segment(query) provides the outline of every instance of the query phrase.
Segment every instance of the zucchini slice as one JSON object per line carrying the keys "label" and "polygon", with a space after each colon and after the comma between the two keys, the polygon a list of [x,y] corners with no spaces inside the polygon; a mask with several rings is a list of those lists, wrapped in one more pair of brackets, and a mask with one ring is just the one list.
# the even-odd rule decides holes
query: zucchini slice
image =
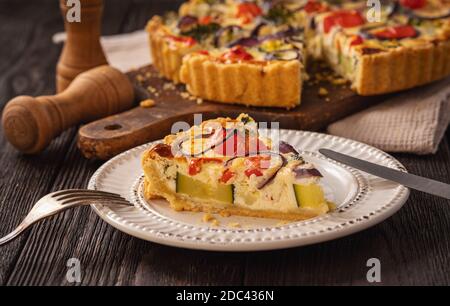
{"label": "zucchini slice", "polygon": [[298,207],[301,208],[312,208],[314,209],[322,207],[326,202],[324,194],[322,189],[320,185],[315,184],[303,185],[297,184],[293,185]]}
{"label": "zucchini slice", "polygon": [[234,185],[219,184],[218,186],[213,186],[190,177],[182,174],[178,172],[176,180],[176,192],[179,193],[185,194],[192,197],[207,200],[214,200],[230,204],[233,204],[234,200]]}

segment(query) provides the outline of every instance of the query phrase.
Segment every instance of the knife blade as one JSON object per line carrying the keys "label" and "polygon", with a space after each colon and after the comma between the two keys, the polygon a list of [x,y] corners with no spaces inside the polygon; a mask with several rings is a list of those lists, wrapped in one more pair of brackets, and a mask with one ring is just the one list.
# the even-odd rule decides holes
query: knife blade
{"label": "knife blade", "polygon": [[400,184],[410,188],[430,194],[448,199],[450,199],[450,185],[445,183],[404,172],[376,164],[328,149],[319,149],[319,152],[323,155],[331,159],[365,172]]}

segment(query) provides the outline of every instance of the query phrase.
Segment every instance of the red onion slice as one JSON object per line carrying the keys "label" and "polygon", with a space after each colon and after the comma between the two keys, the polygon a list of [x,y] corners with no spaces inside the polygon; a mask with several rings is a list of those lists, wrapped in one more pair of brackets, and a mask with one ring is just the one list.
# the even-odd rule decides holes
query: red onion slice
{"label": "red onion slice", "polygon": [[[235,135],[236,129],[227,129],[226,132],[226,137],[220,137],[220,140],[207,148],[198,153],[192,154],[183,152],[182,147],[185,142],[192,138],[188,136],[181,137],[175,141],[172,145],[172,153],[175,157],[179,152],[182,156],[193,158],[198,157],[202,155],[220,145],[227,141],[231,137]],[[222,133],[224,129],[216,129],[209,133],[195,136],[194,139],[205,138],[210,138],[218,133]]]}
{"label": "red onion slice", "polygon": [[243,29],[239,26],[235,25],[231,25],[222,28],[215,33],[213,42],[215,47],[220,47],[222,46],[221,42],[221,38],[228,33],[232,33],[233,34]]}
{"label": "red onion slice", "polygon": [[301,59],[300,54],[298,49],[289,49],[285,50],[281,50],[270,53],[265,56],[266,60],[277,60],[286,61],[295,60],[299,60]]}
{"label": "red onion slice", "polygon": [[190,27],[197,24],[198,22],[198,18],[194,16],[188,15],[184,16],[178,21],[177,27],[182,30],[186,28]]}
{"label": "red onion slice", "polygon": [[261,155],[268,154],[272,155],[277,156],[281,159],[281,163],[280,164],[274,172],[268,177],[259,183],[258,182],[257,188],[260,189],[264,188],[266,186],[273,181],[276,176],[281,169],[287,164],[287,161],[285,157],[279,153],[267,151],[265,152],[260,152]]}
{"label": "red onion slice", "polygon": [[293,169],[293,171],[295,174],[295,178],[298,179],[308,178],[315,177],[323,177],[323,175],[315,168],[309,168],[311,169],[303,168],[297,168]]}
{"label": "red onion slice", "polygon": [[259,35],[259,33],[262,28],[268,24],[265,22],[260,22],[252,31],[250,35],[250,37],[258,37]]}
{"label": "red onion slice", "polygon": [[279,152],[283,154],[293,153],[295,154],[299,154],[293,146],[288,143],[284,141],[280,141],[279,144]]}
{"label": "red onion slice", "polygon": [[290,27],[286,30],[280,31],[276,33],[267,35],[263,37],[262,38],[263,41],[274,39],[279,39],[286,38],[290,37],[297,36],[303,32],[303,28],[295,28],[291,26],[288,26]]}
{"label": "red onion slice", "polygon": [[231,48],[238,45],[245,47],[253,47],[258,45],[262,42],[256,38],[252,37],[247,37],[245,38],[241,38],[234,41],[229,44],[228,45],[227,47]]}

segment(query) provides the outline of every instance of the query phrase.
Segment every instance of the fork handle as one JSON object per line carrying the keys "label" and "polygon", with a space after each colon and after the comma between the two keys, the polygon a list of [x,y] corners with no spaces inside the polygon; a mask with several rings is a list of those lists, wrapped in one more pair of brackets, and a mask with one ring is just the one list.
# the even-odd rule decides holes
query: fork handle
{"label": "fork handle", "polygon": [[[0,246],[9,242],[14,239],[18,236],[28,228],[39,221],[49,217],[66,210],[75,206],[75,205],[60,206],[56,209],[51,209],[48,207],[46,212],[45,205],[48,203],[45,203],[44,206],[35,205],[30,211],[19,225],[10,233],[4,237],[0,239]],[[85,205],[89,204],[87,202],[82,204],[76,205],[77,206]]]}
{"label": "fork handle", "polygon": [[58,209],[48,209],[47,213],[42,213],[43,209],[43,205],[39,207],[35,205],[30,211],[22,222],[10,233],[4,237],[0,239],[0,246],[9,242],[14,239],[18,236],[24,231],[32,225],[39,221],[54,215],[71,208],[84,205],[90,205],[90,202],[87,201],[83,203],[78,203],[77,205],[73,205],[59,206]]}
{"label": "fork handle", "polygon": [[27,220],[24,220],[20,225],[15,228],[12,232],[0,239],[0,246],[9,242],[16,238],[25,230],[31,225],[34,223],[24,222]]}

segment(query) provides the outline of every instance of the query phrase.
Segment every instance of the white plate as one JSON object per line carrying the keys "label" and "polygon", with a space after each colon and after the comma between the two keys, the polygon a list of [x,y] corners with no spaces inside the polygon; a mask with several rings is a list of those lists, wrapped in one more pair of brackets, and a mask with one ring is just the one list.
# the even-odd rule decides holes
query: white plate
{"label": "white plate", "polygon": [[[406,172],[404,167],[393,157],[377,149],[361,143],[338,137],[317,133],[289,130],[280,130],[280,139],[285,140],[301,152],[305,159],[314,163],[324,176],[323,183],[327,198],[337,204],[336,211],[306,221],[283,224],[276,220],[232,216],[225,218],[216,216],[220,223],[217,228],[202,222],[203,213],[177,212],[172,211],[164,200],[146,201],[142,195],[142,186],[143,174],[141,168],[141,154],[150,144],[144,145],[125,152],[105,163],[91,178],[88,188],[118,193],[133,203],[135,207],[108,207],[100,205],[92,205],[93,209],[102,219],[123,232],[142,239],[168,245],[186,248],[219,251],[251,251],[277,249],[306,245],[334,239],[360,231],[381,222],[396,212],[405,202],[409,195],[409,190],[403,186],[350,168],[325,158],[317,152],[319,148],[328,148],[372,162]],[[243,227],[239,228],[230,227],[231,223],[238,223]]]}

